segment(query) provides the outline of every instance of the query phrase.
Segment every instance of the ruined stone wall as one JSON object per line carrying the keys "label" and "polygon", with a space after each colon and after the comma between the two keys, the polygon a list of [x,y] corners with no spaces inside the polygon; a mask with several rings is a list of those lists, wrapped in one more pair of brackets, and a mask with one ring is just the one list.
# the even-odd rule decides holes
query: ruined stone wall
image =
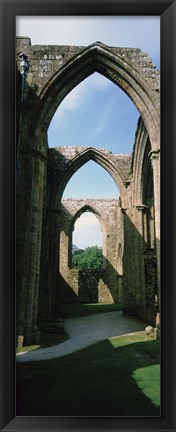
{"label": "ruined stone wall", "polygon": [[157,267],[159,272],[159,263],[157,264],[157,249],[156,236],[155,227],[156,215],[159,223],[160,213],[157,202],[157,209],[155,209],[155,197],[157,197],[159,186],[159,176],[157,177],[157,181],[155,184],[156,193],[154,193],[154,174],[156,175],[156,171],[154,172],[154,169],[159,157],[159,151],[155,152],[151,152],[151,143],[143,120],[140,118],[138,122],[138,126],[136,132],[134,150],[132,158],[132,168],[133,178],[132,187],[133,207],[136,208],[141,209],[142,221],[142,232],[143,244],[142,253],[144,257],[144,274],[145,296],[145,307],[152,310],[155,308],[155,296],[159,296],[157,276]]}
{"label": "ruined stone wall", "polygon": [[[130,155],[115,155],[105,149],[95,149],[98,153],[106,156],[107,160],[117,163],[116,168],[120,166],[124,180],[127,208],[122,207],[121,197],[117,200],[78,200],[70,199],[60,201],[57,193],[66,171],[72,174],[73,162],[76,158],[78,162],[82,155],[90,151],[88,147],[61,147],[48,150],[47,204],[49,247],[50,265],[48,285],[52,287],[52,309],[61,301],[78,301],[78,292],[80,301],[86,300],[90,294],[88,287],[92,285],[92,280],[98,280],[95,285],[94,300],[96,297],[100,301],[122,301],[136,305],[153,305],[153,288],[147,274],[147,263],[155,262],[146,255],[144,260],[146,236],[146,205],[133,205],[134,182],[132,177],[133,170],[132,159]],[[103,247],[103,253],[106,258],[106,269],[102,270],[103,277],[95,275],[90,272],[85,277],[83,272],[71,268],[70,262],[72,230],[77,217],[87,208],[91,209],[99,218],[102,225]],[[83,297],[83,290],[79,288],[85,278],[87,282],[87,289],[85,285],[85,297]],[[145,150],[146,136],[146,128],[145,133],[142,137],[141,149]],[[138,146],[135,146],[134,158],[138,152]],[[58,188],[53,188],[58,181]],[[113,171],[114,179],[117,171]],[[107,238],[109,230],[112,234]],[[141,168],[144,163],[139,161]],[[75,168],[79,169],[79,162]],[[142,161],[146,159],[143,154]],[[111,285],[111,290],[106,287]],[[116,208],[114,214],[112,208]],[[117,238],[122,239],[118,243]]]}
{"label": "ruined stone wall", "polygon": [[[74,158],[79,156],[87,150],[91,149],[91,147],[87,147],[83,145],[81,146],[61,146],[48,149],[48,162],[50,165],[50,169],[53,180],[59,175],[61,177]],[[131,177],[131,166],[132,156],[129,154],[116,154],[111,151],[104,148],[99,148],[97,149],[93,148],[98,152],[102,153],[103,156],[106,156],[107,159],[113,163],[113,164],[120,172],[124,182],[126,181],[130,181]]]}
{"label": "ruined stone wall", "polygon": [[[61,211],[59,223],[60,231],[60,259],[59,270],[62,278],[65,282],[63,290],[63,284],[58,288],[61,301],[68,300],[70,292],[70,300],[81,301],[87,302],[89,297],[89,301],[108,302],[113,302],[122,301],[123,294],[122,283],[123,268],[122,264],[123,248],[123,219],[118,200],[96,199],[81,199],[77,200],[73,199],[67,199],[61,201]],[[101,224],[102,230],[102,245],[104,260],[103,268],[99,271],[95,270],[91,270],[81,271],[70,267],[68,262],[71,262],[70,255],[72,250],[71,245],[72,232],[77,218],[86,211],[92,211],[98,218]],[[120,251],[121,257],[118,256],[118,251]],[[67,290],[64,288],[67,284]],[[73,297],[73,291],[75,295]]]}
{"label": "ruined stone wall", "polygon": [[[29,65],[28,80],[31,86],[37,86],[37,93],[40,94],[44,86],[48,84],[49,79],[62,67],[78,53],[86,47],[82,46],[46,45],[31,45],[31,40],[27,37],[17,37],[16,50],[18,54],[22,49],[29,58]],[[148,83],[152,90],[156,92],[159,88],[160,81],[160,72],[156,70],[156,68],[148,54],[141,51],[140,49],[136,48],[109,47],[112,53],[121,57],[124,63],[126,62],[133,65],[139,73],[141,73]],[[20,60],[17,56],[17,64],[20,68]],[[97,45],[104,45],[97,42]]]}
{"label": "ruined stone wall", "polygon": [[[17,335],[24,335],[26,343],[35,342],[37,331],[36,320],[38,305],[38,297],[39,279],[45,264],[45,249],[49,258],[47,274],[47,283],[55,285],[49,300],[51,306],[57,303],[57,281],[59,253],[58,249],[60,228],[58,211],[61,196],[70,176],[87,160],[92,159],[107,169],[119,186],[124,220],[124,265],[125,271],[124,280],[128,282],[127,290],[132,290],[138,303],[144,305],[144,294],[145,288],[144,273],[144,257],[142,245],[143,202],[137,202],[135,191],[139,180],[142,188],[142,171],[139,178],[138,174],[137,163],[132,174],[128,171],[130,163],[130,155],[126,161],[124,156],[119,158],[96,150],[85,150],[85,154],[81,158],[75,154],[71,160],[68,155],[63,153],[63,161],[68,160],[67,167],[60,177],[54,176],[54,170],[49,170],[46,178],[46,165],[50,164],[49,159],[52,153],[47,153],[47,131],[54,113],[64,98],[76,85],[95,72],[100,73],[120,87],[131,99],[139,111],[143,120],[150,139],[153,171],[155,226],[155,234],[157,265],[157,283],[159,287],[160,265],[160,160],[159,156],[160,140],[160,121],[159,74],[149,57],[139,49],[109,47],[97,41],[89,47],[55,46],[32,46],[29,38],[17,38],[17,68],[21,72],[21,60],[18,52],[23,51],[28,57],[28,68],[25,75],[24,86],[24,100],[22,104],[17,103],[17,107],[22,115],[22,126],[17,125],[17,136],[21,130],[20,137],[19,160],[17,176],[17,236],[16,240],[17,248]],[[135,283],[134,276],[130,275],[127,257],[130,261],[130,268],[137,271],[137,289]],[[130,246],[128,238],[133,239],[134,228],[138,233],[135,237],[134,247]],[[47,192],[45,201],[45,187],[47,183]],[[141,159],[139,150],[137,160]],[[15,117],[19,122],[19,114]],[[139,148],[143,141],[139,140]],[[54,160],[53,169],[57,165]],[[133,190],[134,178],[136,182]],[[48,226],[49,236],[46,232]]]}
{"label": "ruined stone wall", "polygon": [[61,198],[66,185],[72,176],[82,165],[90,160],[94,161],[104,168],[111,175],[117,186],[121,197],[121,202],[123,206],[130,206],[132,201],[132,196],[131,181],[132,183],[131,167],[132,157],[128,154],[115,154],[109,150],[98,148],[80,146],[72,147],[66,146],[68,147],[62,147],[52,148],[48,150],[48,182],[47,180],[48,188],[48,206],[50,207],[57,206],[57,198],[59,202]]}

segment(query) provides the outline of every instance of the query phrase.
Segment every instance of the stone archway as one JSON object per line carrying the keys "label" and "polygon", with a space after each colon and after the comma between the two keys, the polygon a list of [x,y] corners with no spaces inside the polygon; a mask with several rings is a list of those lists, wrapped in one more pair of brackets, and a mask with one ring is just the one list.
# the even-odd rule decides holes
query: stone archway
{"label": "stone archway", "polygon": [[57,207],[57,202],[60,202],[65,188],[68,182],[76,171],[77,171],[86,163],[91,160],[95,162],[107,171],[113,179],[120,193],[122,207],[125,207],[129,205],[128,200],[128,187],[131,182],[131,176],[130,172],[131,168],[131,156],[125,154],[119,155],[103,149],[88,147],[58,147],[54,149],[49,149],[48,153],[49,171],[49,181],[48,185],[49,189],[48,195],[50,196],[50,206]]}
{"label": "stone archway", "polygon": [[[47,210],[47,215],[48,223],[47,232],[52,233],[49,240],[50,270],[49,269],[50,279],[49,284],[55,293],[53,296],[53,303],[58,303],[57,299],[58,281],[58,262],[61,258],[64,263],[64,269],[62,272],[62,285],[67,278],[69,270],[69,262],[68,251],[70,248],[71,225],[67,226],[61,233],[61,227],[65,218],[70,220],[70,212],[66,212],[65,217],[62,211],[65,200],[61,200],[63,189],[73,174],[77,170],[88,160],[93,159],[108,172],[113,177],[114,181],[117,185],[121,184],[121,199],[116,200],[117,208],[116,213],[113,217],[114,221],[114,226],[113,231],[119,234],[123,238],[121,218],[122,218],[120,204],[120,202],[129,206],[131,201],[130,196],[130,184],[131,180],[130,175],[131,159],[130,155],[117,155],[107,150],[91,148],[77,147],[60,147],[53,149],[49,149],[48,154],[48,170],[47,195],[48,199],[46,204]],[[107,257],[107,246],[106,244],[107,238],[104,242],[104,261],[114,275],[117,270],[116,266],[117,262],[117,245],[116,234],[108,236],[108,248],[111,249],[111,243],[113,250],[113,260]],[[45,258],[48,254],[46,250],[42,251],[42,258],[43,264],[41,272],[43,274],[47,266],[47,263]],[[110,211],[111,201],[104,200],[105,209],[102,210],[106,215],[106,219],[108,219],[108,211]],[[79,204],[74,200],[69,203],[74,206]],[[47,282],[42,280],[40,286]],[[94,203],[96,208],[96,200],[88,204]],[[115,300],[119,297],[113,294]],[[103,219],[100,224],[104,225]],[[87,200],[82,202],[83,206]],[[119,226],[116,225],[118,220]],[[103,230],[105,238],[105,230]],[[56,239],[59,239],[57,243]],[[115,285],[117,286],[116,280]]]}
{"label": "stone archway", "polygon": [[[90,302],[91,298],[88,298],[88,292],[90,293],[89,284],[92,288],[92,279],[95,284],[93,302],[119,302],[119,286],[122,287],[122,271],[119,275],[117,268],[117,260],[116,247],[119,240],[123,244],[123,219],[120,207],[118,207],[118,200],[98,199],[66,199],[62,201],[59,226],[60,234],[60,239],[59,243],[61,252],[60,255],[59,270],[61,281],[58,285],[58,302]],[[82,271],[72,267],[70,258],[71,250],[71,242],[72,232],[76,221],[85,211],[90,211],[99,218],[102,229],[102,238],[103,242],[102,246],[104,263],[102,268],[98,270],[86,270]]]}
{"label": "stone archway", "polygon": [[[97,41],[89,47],[32,47],[28,38],[17,39],[17,53],[24,48],[29,60],[29,69],[26,76],[25,101],[22,112],[23,118],[23,129],[21,135],[17,189],[17,242],[18,246],[17,257],[17,302],[18,306],[17,327],[17,335],[24,335],[26,343],[34,341],[37,334],[36,322],[37,318],[39,280],[41,260],[41,246],[47,241],[44,234],[47,224],[46,206],[47,200],[46,191],[46,184],[48,180],[46,167],[48,159],[47,146],[47,130],[53,114],[64,98],[74,87],[91,74],[95,72],[100,73],[118,85],[131,99],[139,111],[144,122],[151,145],[151,154],[153,169],[154,191],[155,225],[158,267],[159,269],[160,211],[159,152],[160,144],[159,137],[160,133],[159,74],[152,64],[151,60],[138,49],[132,49],[109,47]],[[117,170],[118,179],[121,190],[121,204],[123,208],[125,237],[124,244],[127,248],[124,258],[124,265],[127,270],[127,286],[132,286],[134,299],[137,305],[142,305],[145,309],[145,300],[144,267],[142,249],[143,236],[141,210],[143,203],[136,201],[136,187],[132,191],[131,187],[136,175],[136,170],[131,177],[121,175],[121,172]],[[135,243],[138,253],[135,257],[136,274],[133,267],[133,274],[130,274],[127,264],[128,259],[132,260],[134,248],[128,245],[128,232],[132,239],[135,231]],[[81,163],[85,163],[86,157],[95,158],[101,165],[105,164],[105,158],[93,150],[89,150],[82,157]],[[70,175],[70,170],[60,175],[62,179],[62,190]],[[53,219],[57,225],[57,216],[60,210],[52,206],[51,210]],[[107,167],[113,177],[113,163],[109,162]],[[79,164],[78,159],[75,158],[72,168],[76,170]],[[17,59],[17,65],[20,69],[20,59]],[[20,214],[23,202],[23,216]],[[42,220],[43,222],[43,241],[42,238]],[[137,160],[139,160],[140,151],[138,151]]]}
{"label": "stone archway", "polygon": [[60,67],[52,74],[39,92],[40,96],[40,100],[36,109],[35,121],[33,127],[34,131],[47,129],[50,123],[55,111],[68,93],[83,80],[94,72],[98,72],[118,85],[130,98],[135,105],[145,122],[152,145],[152,150],[157,150],[159,146],[159,135],[160,137],[159,101],[158,92],[159,88],[158,77],[154,69],[150,60],[138,50],[114,48],[108,47],[100,42],[96,42],[88,47],[77,48],[76,52],[69,53],[69,58],[66,62],[61,54]]}
{"label": "stone archway", "polygon": [[[98,219],[102,234],[102,251],[104,258],[107,256],[107,249],[105,240],[106,236],[106,226],[105,221],[102,217],[100,213],[97,209],[98,208],[97,201],[96,202],[96,210],[92,205],[94,201],[92,199],[92,203],[88,199],[86,204],[85,205],[83,201],[83,206],[79,209],[73,217],[70,224],[69,229],[68,228],[69,235],[68,262],[68,266],[69,268],[73,267],[72,264],[72,256],[73,236],[73,232],[75,229],[75,225],[78,219],[84,214],[88,212],[95,216]],[[75,204],[79,202],[80,201],[74,200]],[[67,201],[62,200],[62,204]],[[105,267],[107,263],[104,263],[103,267]]]}

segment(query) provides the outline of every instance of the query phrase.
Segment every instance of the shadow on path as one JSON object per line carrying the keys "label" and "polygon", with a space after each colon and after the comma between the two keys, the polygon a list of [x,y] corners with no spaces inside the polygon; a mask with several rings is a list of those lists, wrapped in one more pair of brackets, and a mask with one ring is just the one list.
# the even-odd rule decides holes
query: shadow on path
{"label": "shadow on path", "polygon": [[122,311],[112,312],[102,313],[99,315],[94,315],[78,318],[64,319],[64,325],[65,331],[70,338],[63,343],[42,349],[38,349],[34,351],[26,352],[16,356],[17,362],[23,362],[45,360],[61,357],[84,348],[97,342],[111,337],[134,332],[144,330],[145,324],[133,317],[127,317],[123,315]]}

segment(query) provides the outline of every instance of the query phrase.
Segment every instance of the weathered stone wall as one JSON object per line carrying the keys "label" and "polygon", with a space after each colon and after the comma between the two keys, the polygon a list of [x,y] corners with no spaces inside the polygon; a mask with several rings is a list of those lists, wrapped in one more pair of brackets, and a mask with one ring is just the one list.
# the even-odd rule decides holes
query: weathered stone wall
{"label": "weathered stone wall", "polygon": [[[31,86],[37,86],[37,93],[40,94],[45,86],[47,85],[50,78],[62,67],[77,54],[85,48],[84,46],[39,45],[31,45],[31,41],[30,38],[21,37],[17,37],[17,43],[16,47],[17,53],[23,50],[29,59],[29,65],[28,80]],[[130,64],[137,69],[138,72],[142,74],[144,78],[148,83],[152,90],[156,92],[159,90],[160,80],[160,73],[153,64],[151,59],[147,53],[143,53],[140,49],[136,48],[109,47],[112,53],[121,57],[126,65]],[[20,59],[17,58],[18,67],[20,67]],[[97,42],[97,45],[104,45]]]}
{"label": "weathered stone wall", "polygon": [[[72,268],[67,271],[67,282],[64,278],[65,283],[62,282],[58,289],[58,299],[59,303],[106,303],[123,302],[122,278],[118,278],[116,282],[114,277],[112,282],[111,280],[112,289],[110,285],[110,277],[112,280],[112,274],[110,275],[107,270],[94,270],[92,269],[80,270]],[[112,290],[113,288],[113,293],[111,293]]]}
{"label": "weathered stone wall", "polygon": [[[122,301],[122,283],[123,267],[122,263],[123,251],[123,218],[118,200],[96,199],[81,199],[77,200],[73,199],[66,199],[61,201],[61,211],[59,219],[60,239],[60,257],[59,270],[61,275],[65,282],[64,287],[67,285],[67,295],[62,283],[58,289],[60,301],[63,301],[66,296],[68,301],[68,291],[71,295],[70,300],[73,299],[72,290],[77,297],[74,296],[75,301],[87,301],[88,295],[90,300],[91,296],[99,302],[113,302]],[[72,245],[72,233],[74,229],[74,225],[78,217],[86,211],[90,211],[96,215],[100,222],[102,230],[102,247],[104,259],[103,269],[96,271],[81,271],[76,269],[72,269],[70,265],[71,261]],[[94,280],[95,284],[94,291],[92,288]]]}
{"label": "weathered stone wall", "polygon": [[[61,178],[69,165],[70,167],[72,162],[76,156],[77,157],[86,152],[85,151],[91,149],[91,147],[87,147],[83,145],[84,146],[61,146],[48,149],[48,159],[50,166],[50,174],[54,182],[58,174]],[[92,150],[96,151],[100,153],[113,163],[113,164],[120,173],[124,183],[131,180],[131,166],[132,156],[129,154],[115,154],[110,150],[103,148],[94,149],[96,148],[92,149]]]}
{"label": "weathered stone wall", "polygon": [[[100,73],[118,85],[129,95],[141,114],[146,125],[151,141],[153,151],[159,146],[159,136],[160,132],[159,125],[160,103],[159,91],[160,87],[160,73],[153,64],[151,59],[146,53],[142,53],[140,49],[131,48],[109,47],[98,41],[87,47],[31,45],[30,38],[23,38],[17,38],[17,66],[20,70],[20,63],[19,52],[23,51],[28,57],[28,68],[26,76],[26,87],[25,85],[26,98],[30,100],[32,111],[26,103],[26,113],[31,124],[31,132],[37,139],[34,145],[42,149],[44,142],[41,142],[41,133],[46,135],[48,127],[56,109],[67,94],[78,84],[84,79],[96,71]],[[40,144],[36,142],[40,139]]]}
{"label": "weathered stone wall", "polygon": [[114,154],[108,150],[83,146],[79,147],[71,147],[62,147],[52,148],[48,150],[48,193],[48,207],[58,206],[56,200],[60,201],[64,190],[71,177],[82,165],[90,160],[93,160],[109,172],[116,184],[121,196],[121,202],[123,206],[130,206],[132,201],[131,194],[131,183],[132,179],[131,172],[131,164],[132,160],[131,155],[125,154]]}
{"label": "weathered stone wall", "polygon": [[[157,285],[159,289],[160,271],[160,160],[159,152],[160,144],[160,119],[159,74],[149,57],[138,49],[108,47],[100,42],[96,42],[88,47],[54,46],[32,46],[29,38],[17,38],[17,68],[21,72],[21,60],[18,52],[23,51],[28,57],[28,67],[24,79],[24,100],[22,104],[18,100],[17,105],[22,121],[21,126],[17,125],[17,134],[20,138],[19,159],[17,177],[17,335],[24,335],[26,343],[35,342],[37,335],[37,321],[39,278],[43,277],[43,287],[45,282],[44,274],[46,274],[46,296],[47,308],[52,311],[57,304],[58,294],[57,279],[64,283],[58,269],[59,259],[60,213],[60,200],[65,187],[72,174],[78,170],[86,161],[92,159],[106,169],[116,182],[120,192],[120,205],[123,211],[124,225],[124,247],[122,252],[117,242],[114,251],[124,257],[120,267],[124,282],[125,302],[134,299],[133,303],[145,309],[146,293],[145,277],[147,262],[144,258],[145,214],[146,202],[143,202],[144,180],[149,169],[143,170],[147,157],[146,153],[147,141],[150,140],[150,157],[152,166],[154,197],[150,212],[154,211],[154,230],[157,266]],[[141,116],[136,137],[132,173],[129,168],[131,164],[130,156],[112,155],[103,150],[91,149],[78,150],[70,156],[70,149],[60,152],[56,149],[48,153],[47,131],[54,113],[67,94],[84,79],[95,72],[100,73],[124,90],[137,107]],[[46,164],[49,168],[46,176]],[[64,163],[62,171],[61,159]],[[18,81],[20,87],[21,83],[20,77]],[[17,113],[17,123],[20,117]]]}
{"label": "weathered stone wall", "polygon": [[[159,299],[160,294],[159,291],[159,278],[157,279],[157,272],[159,277],[160,268],[157,258],[160,254],[159,242],[156,242],[156,219],[159,226],[160,214],[160,210],[158,207],[158,203],[159,177],[156,170],[156,161],[158,161],[159,155],[159,151],[155,152],[151,152],[151,145],[145,125],[140,117],[138,124],[132,161],[132,166],[131,170],[133,174],[132,191],[133,203],[133,207],[141,208],[142,216],[142,222],[144,266],[145,299],[145,304],[146,308],[155,309],[155,298]],[[154,193],[154,174],[156,178],[155,187],[156,193]],[[152,161],[154,157],[154,165]],[[154,206],[157,200],[156,207]]]}
{"label": "weathered stone wall", "polygon": [[[126,202],[127,208],[122,207],[123,217],[121,211],[122,201],[121,196],[116,203],[120,217],[124,219],[124,228],[125,248],[122,241],[118,245],[115,239],[114,232],[118,233],[117,225],[119,217],[113,215],[115,222],[112,232],[114,237],[114,242],[109,238],[110,250],[110,254],[107,248],[107,239],[104,228],[103,232],[104,240],[103,245],[105,257],[109,254],[108,262],[112,264],[117,271],[118,275],[124,273],[123,282],[125,289],[125,302],[128,303],[130,297],[130,302],[138,305],[147,303],[148,307],[153,305],[153,294],[156,288],[154,278],[150,279],[150,285],[145,281],[149,280],[147,273],[147,269],[146,262],[155,262],[155,260],[148,260],[144,254],[148,240],[153,244],[154,236],[154,231],[150,229],[150,240],[147,231],[148,219],[152,225],[151,211],[146,219],[149,210],[148,209],[146,199],[144,199],[142,189],[147,184],[148,186],[152,175],[145,166],[149,168],[148,155],[150,148],[146,147],[148,136],[146,130],[140,120],[139,129],[136,138],[133,160],[130,155],[115,155],[104,149],[97,149],[99,153],[104,154],[111,161],[116,162],[116,169],[119,168],[119,164],[125,186],[123,203]],[[92,200],[62,200],[62,210],[60,210],[60,201],[58,198],[57,207],[57,211],[61,212],[60,221],[58,222],[60,234],[60,269],[64,279],[75,292],[78,292],[78,273],[73,269],[69,270],[69,255],[71,250],[70,239],[73,227],[71,227],[72,220],[77,213],[79,216],[79,210],[89,205],[100,216],[100,201]],[[49,150],[48,167],[48,186],[51,193],[47,194],[51,197],[53,188],[59,178],[58,186],[62,183],[62,179],[66,170],[72,175],[73,162],[75,157],[77,158],[77,166],[79,166],[79,159],[90,148],[74,147],[62,147]],[[136,187],[132,178],[131,178],[136,160],[136,156],[142,172],[137,171],[143,182],[140,187],[135,176]],[[108,202],[105,200],[106,204],[102,206],[101,213],[105,217],[101,219],[107,223],[111,213]],[[115,281],[115,289],[120,292],[120,288],[116,288],[122,281],[118,277],[118,285]],[[113,176],[118,181],[118,173],[114,169]],[[142,196],[140,201],[137,190],[138,188]],[[114,295],[114,299],[118,299],[120,295]],[[58,252],[55,249],[55,258]],[[64,299],[64,293],[60,298]],[[156,262],[153,267],[156,269]],[[140,152],[138,155],[140,143]],[[145,204],[136,204],[141,202]],[[141,128],[143,132],[141,135]]]}
{"label": "weathered stone wall", "polygon": [[145,252],[144,260],[145,266],[145,281],[146,301],[146,308],[148,308],[154,310],[158,302],[156,297],[158,293],[157,290],[157,266],[156,255],[153,251],[149,251],[149,250]]}

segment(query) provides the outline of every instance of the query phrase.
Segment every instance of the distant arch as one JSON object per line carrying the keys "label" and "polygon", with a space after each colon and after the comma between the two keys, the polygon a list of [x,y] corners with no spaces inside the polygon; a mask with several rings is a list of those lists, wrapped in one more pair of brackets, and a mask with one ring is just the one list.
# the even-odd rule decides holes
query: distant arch
{"label": "distant arch", "polygon": [[103,168],[110,174],[117,186],[117,188],[122,196],[123,196],[125,192],[125,188],[126,180],[124,175],[120,168],[112,162],[111,158],[100,150],[95,148],[89,147],[84,150],[74,157],[67,167],[63,174],[57,178],[53,186],[52,195],[54,199],[61,199],[65,188],[68,182],[76,171],[77,171],[86,163],[91,160],[95,162]]}
{"label": "distant arch", "polygon": [[74,226],[77,220],[80,216],[86,212],[90,212],[94,214],[98,219],[103,229],[105,226],[105,222],[101,215],[94,207],[89,204],[85,204],[77,211],[73,217],[71,222],[70,224],[70,228],[71,230]]}
{"label": "distant arch", "polygon": [[106,224],[102,216],[94,207],[89,204],[85,204],[76,212],[71,221],[69,229],[69,249],[68,254],[69,258],[68,263],[70,268],[72,265],[72,237],[74,229],[75,224],[79,217],[81,217],[84,213],[89,212],[91,212],[99,221],[101,227],[102,233],[102,244],[103,256],[105,257],[107,253],[106,247],[106,243],[104,239],[106,238]]}

